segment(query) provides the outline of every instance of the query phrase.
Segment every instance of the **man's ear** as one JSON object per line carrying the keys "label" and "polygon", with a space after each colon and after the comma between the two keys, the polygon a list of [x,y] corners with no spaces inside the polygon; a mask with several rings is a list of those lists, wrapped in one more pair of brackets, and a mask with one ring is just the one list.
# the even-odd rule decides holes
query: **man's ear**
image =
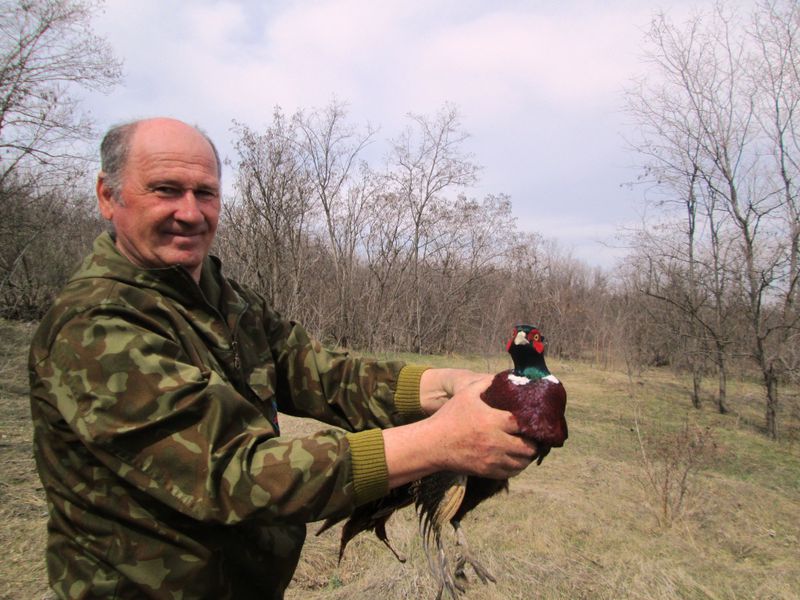
{"label": "man's ear", "polygon": [[111,221],[113,216],[114,209],[117,203],[112,189],[107,182],[107,175],[102,171],[97,175],[96,189],[96,193],[98,201],[98,207],[101,214],[105,219]]}

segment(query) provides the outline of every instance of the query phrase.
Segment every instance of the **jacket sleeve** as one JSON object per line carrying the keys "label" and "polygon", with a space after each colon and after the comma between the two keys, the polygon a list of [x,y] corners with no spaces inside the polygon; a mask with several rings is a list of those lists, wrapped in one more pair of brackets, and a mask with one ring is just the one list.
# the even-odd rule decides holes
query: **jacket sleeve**
{"label": "jacket sleeve", "polygon": [[408,365],[400,361],[376,361],[351,356],[347,353],[328,349],[311,337],[300,324],[282,320],[277,313],[264,306],[264,324],[275,362],[278,410],[283,413],[312,418],[345,429],[350,447],[355,503],[360,505],[385,495],[388,491],[388,475],[381,429],[404,424],[424,418],[419,395],[421,375],[428,367]]}
{"label": "jacket sleeve", "polygon": [[[276,367],[278,409],[283,413],[312,418],[354,432],[374,428],[385,428],[408,423],[424,417],[419,403],[419,383],[424,367],[411,366],[399,361],[381,361],[352,356],[348,353],[325,348],[320,342],[310,337],[306,330],[297,323],[285,323],[271,332],[271,344]],[[267,323],[276,323],[273,318]]]}
{"label": "jacket sleeve", "polygon": [[[375,433],[348,434],[332,430],[297,439],[278,438],[268,420],[214,371],[199,369],[186,355],[180,344],[161,325],[126,307],[104,305],[75,316],[58,331],[49,350],[32,368],[32,399],[48,403],[58,411],[70,429],[103,465],[132,485],[174,509],[200,520],[231,524],[254,516],[269,522],[308,522],[350,512],[355,506],[386,492],[385,480],[373,473],[364,477],[368,485],[356,491],[352,445],[368,455],[376,449]],[[361,470],[373,459],[363,459]]]}

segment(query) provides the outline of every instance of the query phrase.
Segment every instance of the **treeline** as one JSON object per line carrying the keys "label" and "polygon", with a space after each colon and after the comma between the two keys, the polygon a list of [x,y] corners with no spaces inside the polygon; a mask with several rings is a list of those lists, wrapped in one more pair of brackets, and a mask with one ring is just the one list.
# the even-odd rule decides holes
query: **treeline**
{"label": "treeline", "polygon": [[227,204],[217,246],[231,276],[255,288],[290,317],[299,320],[330,342],[346,347],[430,353],[498,351],[515,321],[535,321],[551,334],[554,353],[591,356],[604,345],[595,339],[604,328],[597,297],[610,291],[608,276],[578,263],[538,236],[516,230],[510,198],[500,194],[471,199],[465,191],[476,182],[479,167],[463,149],[465,138],[454,107],[445,107],[434,116],[409,115],[407,128],[388,143],[389,151],[379,164],[370,164],[365,157],[375,132],[350,125],[343,107],[334,103],[324,110],[287,116],[276,109],[272,123],[260,133],[242,124],[236,124],[235,197]]}
{"label": "treeline", "polygon": [[30,185],[13,185],[7,180],[0,183],[0,317],[18,320],[36,320],[44,314],[58,291],[90,247],[93,240],[104,228],[96,213],[96,202],[86,196],[86,190],[38,189]]}
{"label": "treeline", "polygon": [[[727,381],[745,372],[764,382],[766,433],[778,437],[779,388],[800,383],[800,322],[798,318],[800,255],[798,108],[800,104],[799,48],[800,12],[797,1],[762,1],[748,15],[736,15],[718,3],[713,11],[676,25],[661,14],[654,19],[645,43],[652,69],[626,91],[627,107],[639,136],[630,142],[640,159],[648,217],[639,229],[628,233],[629,255],[614,271],[590,267],[537,233],[518,231],[512,213],[512,199],[501,193],[472,197],[481,169],[465,148],[467,136],[453,105],[430,115],[409,114],[404,130],[385,137],[348,115],[341,104],[286,115],[279,107],[263,127],[233,122],[232,195],[226,198],[214,252],[222,257],[228,275],[258,290],[286,317],[300,321],[325,342],[357,350],[429,353],[496,353],[516,322],[533,322],[543,329],[553,356],[637,369],[660,365],[690,372],[695,383],[691,404],[701,406],[703,380],[714,377],[714,405],[721,413],[727,411]],[[96,147],[98,136],[70,92],[78,88],[107,89],[119,82],[119,66],[103,41],[90,34],[90,6],[68,0],[4,0],[0,22],[0,314],[5,319],[39,319],[102,227],[90,193],[97,160],[81,148]]]}

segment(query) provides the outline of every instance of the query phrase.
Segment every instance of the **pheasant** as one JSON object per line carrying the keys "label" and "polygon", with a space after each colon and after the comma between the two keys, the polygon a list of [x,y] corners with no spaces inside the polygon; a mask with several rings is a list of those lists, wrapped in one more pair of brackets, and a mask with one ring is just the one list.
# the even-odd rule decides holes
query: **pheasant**
{"label": "pheasant", "polygon": [[[384,498],[360,507],[350,516],[343,528],[339,556],[340,561],[348,541],[362,531],[372,530],[402,563],[405,559],[390,544],[384,527],[394,511],[414,503],[418,514],[423,545],[430,569],[439,586],[437,600],[445,589],[454,599],[464,592],[465,566],[469,564],[483,584],[496,579],[473,555],[461,527],[461,519],[475,507],[488,498],[508,489],[508,479],[499,480],[448,472],[440,472],[394,489]],[[549,372],[544,359],[544,338],[535,326],[517,325],[506,347],[514,363],[513,369],[498,373],[480,397],[490,406],[511,412],[517,420],[522,435],[534,441],[537,449],[537,465],[541,463],[552,447],[561,447],[568,435],[565,417],[566,393],[562,384]],[[452,568],[442,539],[442,526],[449,521],[456,535],[456,564]],[[330,520],[325,522],[318,535],[337,521]]]}

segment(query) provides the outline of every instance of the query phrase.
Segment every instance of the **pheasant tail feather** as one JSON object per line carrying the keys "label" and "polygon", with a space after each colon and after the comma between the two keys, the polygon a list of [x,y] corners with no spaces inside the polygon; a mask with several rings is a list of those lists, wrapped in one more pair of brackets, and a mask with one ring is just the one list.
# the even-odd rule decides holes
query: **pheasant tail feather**
{"label": "pheasant tail feather", "polygon": [[448,561],[441,538],[442,526],[450,522],[457,513],[465,497],[467,481],[467,476],[448,472],[442,472],[421,479],[412,486],[412,493],[419,518],[423,548],[431,571],[440,586],[440,593],[444,587],[454,596],[463,589],[454,581],[454,575]]}

